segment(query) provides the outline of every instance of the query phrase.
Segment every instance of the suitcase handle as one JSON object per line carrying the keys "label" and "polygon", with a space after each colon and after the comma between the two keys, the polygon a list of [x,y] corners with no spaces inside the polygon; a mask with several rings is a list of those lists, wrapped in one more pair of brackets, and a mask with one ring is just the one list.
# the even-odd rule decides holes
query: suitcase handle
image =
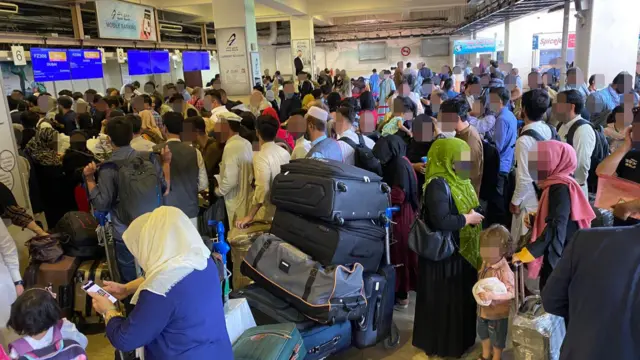
{"label": "suitcase handle", "polygon": [[515,301],[514,301],[516,312],[520,311],[519,310],[521,305],[525,303],[525,293],[524,278],[523,263],[519,261],[514,263],[515,273]]}
{"label": "suitcase handle", "polygon": [[308,354],[314,354],[325,353],[327,348],[332,348],[336,346],[339,342],[341,338],[341,335],[337,335],[330,340],[324,343],[319,345],[312,348],[307,351]]}

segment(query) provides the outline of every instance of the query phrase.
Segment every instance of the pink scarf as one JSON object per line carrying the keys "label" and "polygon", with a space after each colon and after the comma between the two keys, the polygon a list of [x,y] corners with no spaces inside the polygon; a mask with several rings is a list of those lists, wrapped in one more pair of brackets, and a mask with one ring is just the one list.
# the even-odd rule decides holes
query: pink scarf
{"label": "pink scarf", "polygon": [[[571,202],[571,220],[576,221],[580,229],[586,228],[590,228],[591,221],[595,218],[595,214],[579,185],[572,176],[576,169],[577,165],[577,157],[575,151],[571,145],[557,141],[556,140],[537,142],[537,162],[538,174],[546,174],[546,179],[539,181],[539,186],[543,190],[540,198],[537,212],[533,226],[531,241],[534,242],[544,231],[546,227],[546,219],[549,212],[549,189],[551,185],[560,184],[567,185],[569,189]],[[528,264],[529,278],[537,278],[542,267],[543,256]],[[530,161],[534,158],[530,156]]]}

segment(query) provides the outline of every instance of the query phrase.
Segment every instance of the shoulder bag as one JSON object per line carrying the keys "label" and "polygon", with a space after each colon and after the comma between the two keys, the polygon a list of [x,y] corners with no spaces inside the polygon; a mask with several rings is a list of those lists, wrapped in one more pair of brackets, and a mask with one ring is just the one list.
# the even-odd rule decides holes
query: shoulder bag
{"label": "shoulder bag", "polygon": [[[422,216],[417,216],[411,227],[408,240],[410,249],[419,255],[419,256],[432,261],[440,261],[449,258],[455,252],[457,248],[451,231],[433,230],[423,218],[426,209],[426,205],[423,199],[422,210]],[[452,203],[451,198],[451,192],[448,184],[445,179],[444,183],[450,204]]]}

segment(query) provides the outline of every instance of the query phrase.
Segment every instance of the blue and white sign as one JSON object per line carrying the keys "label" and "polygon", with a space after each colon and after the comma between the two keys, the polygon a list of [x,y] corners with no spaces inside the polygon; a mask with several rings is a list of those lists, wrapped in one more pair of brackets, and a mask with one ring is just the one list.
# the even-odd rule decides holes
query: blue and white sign
{"label": "blue and white sign", "polygon": [[83,50],[85,49],[68,49],[68,56],[70,64],[71,76],[73,80],[86,79],[97,79],[103,77],[103,71],[102,54],[99,49]]}
{"label": "blue and white sign", "polygon": [[538,50],[539,48],[539,36],[537,35],[533,35],[532,46],[532,50]]}
{"label": "blue and white sign", "polygon": [[30,51],[34,77],[35,81],[41,82],[54,81],[71,80],[70,64],[67,57],[67,50],[63,49],[30,48]]}
{"label": "blue and white sign", "polygon": [[128,2],[111,0],[101,0],[95,2],[99,35],[102,38],[157,41],[155,25],[155,17],[153,8],[139,5]]}
{"label": "blue and white sign", "polygon": [[496,51],[496,39],[473,39],[471,40],[458,40],[454,41],[454,54],[458,55],[476,53],[491,53]]}

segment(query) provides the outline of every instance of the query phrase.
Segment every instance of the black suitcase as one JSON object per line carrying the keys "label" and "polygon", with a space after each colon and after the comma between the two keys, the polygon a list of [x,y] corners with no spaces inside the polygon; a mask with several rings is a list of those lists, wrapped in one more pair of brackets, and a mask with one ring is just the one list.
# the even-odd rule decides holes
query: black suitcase
{"label": "black suitcase", "polygon": [[307,217],[299,216],[283,210],[278,209],[275,214],[270,233],[295,246],[323,265],[342,265],[360,263],[366,272],[373,272],[377,271],[384,253],[384,244],[385,232],[383,227],[372,220],[361,220],[345,221],[342,226]]}
{"label": "black suitcase", "polygon": [[309,319],[285,301],[273,295],[268,291],[255,284],[251,284],[244,288],[231,293],[229,298],[246,298],[248,302],[257,326],[284,323],[295,323],[303,338],[307,353],[304,360],[320,360],[337,353],[350,347],[352,342],[352,324],[348,321],[332,325],[321,325]]}
{"label": "black suitcase", "polygon": [[[395,301],[395,287],[396,275],[394,265],[383,265],[377,273],[364,274],[365,292],[367,297],[368,305],[366,313],[362,320],[354,322],[354,333],[353,340],[357,348],[361,349],[374,346],[381,341],[392,336],[393,320],[393,316]],[[390,339],[391,343],[395,339]]]}
{"label": "black suitcase", "polygon": [[313,327],[318,324],[306,317],[285,300],[277,297],[258,285],[254,283],[242,289],[234,291],[230,294],[230,299],[241,298],[246,298],[257,325],[265,325],[281,323],[295,323],[298,330],[303,331]]}
{"label": "black suitcase", "polygon": [[310,216],[341,224],[346,220],[377,219],[384,214],[385,210],[389,205],[389,188],[377,174],[340,162],[323,159],[297,159],[281,167],[281,173],[276,176],[273,182],[271,192],[271,202],[278,208],[298,214]]}

